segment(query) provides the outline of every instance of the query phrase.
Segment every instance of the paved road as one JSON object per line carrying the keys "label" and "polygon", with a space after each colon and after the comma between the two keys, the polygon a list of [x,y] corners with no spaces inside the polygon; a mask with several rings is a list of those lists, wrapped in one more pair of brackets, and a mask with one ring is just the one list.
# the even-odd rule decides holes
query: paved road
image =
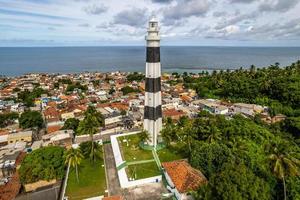
{"label": "paved road", "polygon": [[[108,144],[104,144],[104,154],[106,171],[107,181],[108,186],[109,196],[117,195],[121,195],[122,193],[122,192],[118,178],[117,170],[116,168],[115,161],[111,144],[109,142]],[[108,134],[107,136],[103,136],[103,141],[111,140]]]}

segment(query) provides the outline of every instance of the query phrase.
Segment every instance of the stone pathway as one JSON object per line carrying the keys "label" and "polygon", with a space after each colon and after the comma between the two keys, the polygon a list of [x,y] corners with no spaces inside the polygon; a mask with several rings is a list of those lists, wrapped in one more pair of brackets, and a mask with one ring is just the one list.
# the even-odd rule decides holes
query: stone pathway
{"label": "stone pathway", "polygon": [[[107,183],[109,194],[109,196],[117,195],[121,195],[122,193],[122,192],[119,181],[117,171],[115,164],[115,161],[111,144],[107,142],[103,142],[106,143],[103,145],[104,153],[105,166],[106,170]],[[109,141],[109,136],[105,137],[104,135],[103,140],[104,141]]]}

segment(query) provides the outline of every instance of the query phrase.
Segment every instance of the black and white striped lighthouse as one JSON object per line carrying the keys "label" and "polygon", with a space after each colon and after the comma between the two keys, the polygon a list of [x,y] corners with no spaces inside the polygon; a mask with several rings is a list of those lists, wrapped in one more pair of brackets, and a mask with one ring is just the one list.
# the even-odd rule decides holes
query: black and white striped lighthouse
{"label": "black and white striped lighthouse", "polygon": [[152,146],[156,147],[158,141],[158,137],[162,128],[162,123],[161,90],[161,75],[160,52],[160,40],[158,22],[153,16],[149,22],[149,26],[147,30],[148,33],[146,37],[147,46],[146,53],[146,68],[145,97],[144,120],[144,128],[149,134],[149,139],[148,144]]}

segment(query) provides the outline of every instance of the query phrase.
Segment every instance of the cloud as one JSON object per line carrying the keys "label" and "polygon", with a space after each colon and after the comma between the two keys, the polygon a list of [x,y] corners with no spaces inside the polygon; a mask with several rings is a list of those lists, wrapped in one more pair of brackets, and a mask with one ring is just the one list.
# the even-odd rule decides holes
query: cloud
{"label": "cloud", "polygon": [[226,27],[225,28],[226,33],[230,34],[234,34],[239,32],[240,30],[239,26],[234,25],[230,25]]}
{"label": "cloud", "polygon": [[80,27],[87,27],[91,26],[87,23],[83,23],[78,25]]}
{"label": "cloud", "polygon": [[94,5],[87,6],[82,9],[88,14],[93,15],[99,15],[107,11],[108,7],[107,7],[102,4],[100,6],[93,4]]}
{"label": "cloud", "polygon": [[174,0],[152,0],[153,3],[169,3],[173,1]]}
{"label": "cloud", "polygon": [[[245,14],[239,14],[239,11],[237,11],[233,16],[225,18],[227,19],[219,22],[217,26],[214,27],[217,29],[222,29],[226,27],[227,26],[239,23],[245,20],[255,20],[259,13],[258,12],[254,12]],[[250,22],[248,21],[247,21],[248,23]]]}
{"label": "cloud", "polygon": [[140,27],[145,25],[147,21],[148,17],[148,10],[144,8],[145,9],[137,8],[133,8],[119,12],[116,16],[115,14],[113,22],[116,24],[126,25],[136,27],[140,26]]}
{"label": "cloud", "polygon": [[257,1],[255,0],[229,0],[229,2],[234,3],[251,3]]}
{"label": "cloud", "polygon": [[209,0],[186,0],[188,1],[180,0],[182,1],[178,1],[176,5],[172,6],[169,7],[164,10],[164,18],[176,20],[180,20],[180,19],[189,17],[194,16],[203,16],[206,14],[210,7],[211,3]]}
{"label": "cloud", "polygon": [[299,3],[299,0],[266,0],[265,2],[264,0],[262,4],[260,4],[259,9],[261,11],[268,11],[281,12],[285,12],[289,10],[295,6]]}
{"label": "cloud", "polygon": [[48,27],[48,30],[52,31],[57,29],[53,27]]}
{"label": "cloud", "polygon": [[227,15],[227,12],[223,11],[217,11],[213,13],[213,16],[216,17],[222,17]]}

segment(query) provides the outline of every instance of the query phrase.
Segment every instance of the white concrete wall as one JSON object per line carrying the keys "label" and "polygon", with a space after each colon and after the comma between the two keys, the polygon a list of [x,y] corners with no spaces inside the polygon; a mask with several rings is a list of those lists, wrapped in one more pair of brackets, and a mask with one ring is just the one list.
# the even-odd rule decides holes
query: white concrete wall
{"label": "white concrete wall", "polygon": [[[121,188],[126,188],[141,185],[149,183],[154,183],[158,181],[159,183],[162,179],[162,177],[161,175],[144,179],[137,180],[133,181],[129,181],[124,166],[124,168],[118,170],[119,183],[120,181]],[[112,144],[113,153],[115,158],[116,166],[117,167],[124,163],[125,162],[122,157],[118,142],[117,138],[120,137],[124,136],[133,135],[138,133],[141,131],[134,131],[136,132],[126,133],[127,134],[113,135],[111,137],[111,146]]]}

